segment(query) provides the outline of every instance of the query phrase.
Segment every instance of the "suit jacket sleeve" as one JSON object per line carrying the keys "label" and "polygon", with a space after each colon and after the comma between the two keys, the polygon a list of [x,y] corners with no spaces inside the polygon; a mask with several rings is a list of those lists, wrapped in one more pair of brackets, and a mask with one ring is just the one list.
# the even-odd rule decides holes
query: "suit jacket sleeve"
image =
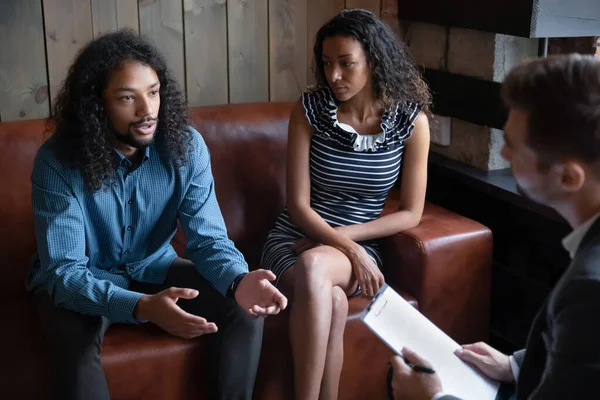
{"label": "suit jacket sleeve", "polygon": [[552,337],[547,332],[541,333],[548,349],[546,365],[540,383],[528,400],[540,400],[594,398],[593,394],[597,395],[600,372],[600,302],[600,280],[579,278],[571,280],[565,284],[549,311]]}

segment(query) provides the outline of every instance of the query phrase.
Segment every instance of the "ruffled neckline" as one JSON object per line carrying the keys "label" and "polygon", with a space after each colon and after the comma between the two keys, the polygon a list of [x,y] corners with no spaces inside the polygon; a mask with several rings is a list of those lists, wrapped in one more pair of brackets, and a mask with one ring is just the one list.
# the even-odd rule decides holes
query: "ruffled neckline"
{"label": "ruffled neckline", "polygon": [[363,135],[359,133],[350,125],[340,122],[337,118],[337,112],[336,117],[334,122],[334,126],[338,127],[347,132],[353,134],[353,150],[361,152],[359,151],[375,150],[381,144],[385,142],[385,131],[375,134]]}
{"label": "ruffled neckline", "polygon": [[327,110],[333,127],[352,134],[353,146],[354,151],[360,152],[363,151],[375,151],[381,144],[385,143],[386,137],[386,133],[391,129],[390,122],[390,112],[385,109],[382,115],[380,126],[382,130],[379,134],[360,134],[350,125],[343,123],[338,120],[338,106],[339,102],[335,99],[333,93],[329,88],[325,88],[327,95]]}

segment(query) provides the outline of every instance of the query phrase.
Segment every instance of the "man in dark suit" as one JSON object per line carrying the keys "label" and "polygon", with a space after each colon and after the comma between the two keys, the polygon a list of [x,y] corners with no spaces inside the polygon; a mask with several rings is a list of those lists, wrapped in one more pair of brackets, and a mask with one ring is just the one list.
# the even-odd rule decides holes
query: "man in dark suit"
{"label": "man in dark suit", "polygon": [[[483,343],[466,345],[455,353],[458,357],[476,367],[489,377],[500,381],[517,383],[516,400],[587,399],[600,398],[600,260],[600,144],[600,58],[572,54],[528,61],[512,70],[503,86],[503,98],[510,111],[505,128],[505,143],[502,154],[511,164],[515,178],[526,194],[534,200],[552,207],[572,225],[573,232],[563,240],[563,244],[573,261],[555,287],[533,322],[525,349],[508,356]],[[392,385],[395,400],[446,400],[457,399],[450,393],[444,393],[442,383],[436,374],[416,372],[399,357],[394,357]],[[404,357],[411,364],[433,367],[412,351],[404,349]]]}

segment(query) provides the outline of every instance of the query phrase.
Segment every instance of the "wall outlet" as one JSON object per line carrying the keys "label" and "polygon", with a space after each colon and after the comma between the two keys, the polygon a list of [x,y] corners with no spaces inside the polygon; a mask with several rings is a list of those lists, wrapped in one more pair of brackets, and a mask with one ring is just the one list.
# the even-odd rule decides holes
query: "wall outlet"
{"label": "wall outlet", "polygon": [[434,115],[434,120],[431,125],[430,130],[430,138],[431,142],[441,146],[449,146],[451,142],[451,117],[436,115]]}

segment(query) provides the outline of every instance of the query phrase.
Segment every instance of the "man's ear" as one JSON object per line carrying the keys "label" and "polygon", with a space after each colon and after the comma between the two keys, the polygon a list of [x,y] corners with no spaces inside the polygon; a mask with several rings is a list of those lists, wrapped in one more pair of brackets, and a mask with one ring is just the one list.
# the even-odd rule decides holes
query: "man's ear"
{"label": "man's ear", "polygon": [[571,193],[579,191],[585,183],[587,171],[585,167],[579,161],[571,160],[555,165],[553,169],[557,176],[559,187],[561,187],[563,191]]}

